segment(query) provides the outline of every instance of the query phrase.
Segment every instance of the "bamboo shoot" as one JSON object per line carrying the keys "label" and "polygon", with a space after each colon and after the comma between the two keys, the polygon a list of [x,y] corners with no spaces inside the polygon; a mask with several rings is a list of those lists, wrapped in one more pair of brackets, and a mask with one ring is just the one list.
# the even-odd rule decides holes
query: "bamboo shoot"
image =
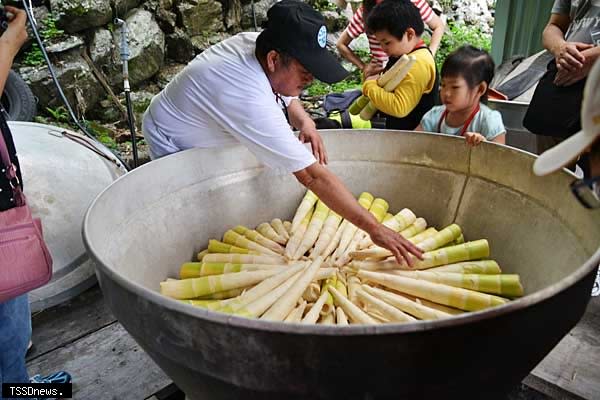
{"label": "bamboo shoot", "polygon": [[363,279],[421,298],[452,307],[467,311],[475,311],[505,304],[508,300],[503,298],[474,291],[431,282],[376,272],[368,271],[359,271],[358,276]]}
{"label": "bamboo shoot", "polygon": [[308,214],[312,211],[315,204],[319,198],[310,190],[308,190],[302,200],[294,216],[292,221],[291,232],[295,233],[298,228]]}

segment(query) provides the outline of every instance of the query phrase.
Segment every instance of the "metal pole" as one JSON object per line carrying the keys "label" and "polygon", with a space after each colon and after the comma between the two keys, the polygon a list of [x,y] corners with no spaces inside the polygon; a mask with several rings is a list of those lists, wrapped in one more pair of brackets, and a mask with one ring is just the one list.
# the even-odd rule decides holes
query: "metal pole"
{"label": "metal pole", "polygon": [[115,22],[116,26],[120,26],[121,37],[120,52],[121,59],[123,66],[123,71],[124,89],[126,100],[128,119],[128,123],[131,134],[131,138],[133,159],[133,168],[138,167],[138,160],[136,136],[134,117],[130,94],[131,90],[130,88],[128,66],[129,53],[128,42],[128,29],[125,21],[116,17]]}

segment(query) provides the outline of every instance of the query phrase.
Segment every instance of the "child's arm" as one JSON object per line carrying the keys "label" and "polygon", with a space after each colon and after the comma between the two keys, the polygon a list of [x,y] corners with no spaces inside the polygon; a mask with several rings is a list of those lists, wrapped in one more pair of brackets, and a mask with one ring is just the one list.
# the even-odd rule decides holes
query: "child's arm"
{"label": "child's arm", "polygon": [[338,40],[336,46],[342,57],[349,61],[359,68],[362,72],[367,65],[350,49],[349,44],[360,35],[365,32],[365,24],[363,18],[363,6],[360,6],[353,15],[348,25]]}
{"label": "child's arm", "polygon": [[424,130],[422,124],[420,124],[413,130],[416,131],[423,132]]}
{"label": "child's arm", "polygon": [[493,110],[486,116],[481,127],[481,133],[487,140],[495,143],[504,144],[506,143],[506,129],[503,123],[502,116],[499,111]]}
{"label": "child's arm", "polygon": [[350,49],[349,45],[353,40],[347,30],[344,30],[337,42],[336,46],[341,56],[353,64],[361,70],[364,70],[365,66],[366,66],[358,56]]}
{"label": "child's arm", "polygon": [[377,79],[378,78],[380,73],[383,72],[384,68],[378,62],[371,60],[370,64],[366,64],[362,70],[365,80],[373,79]]}
{"label": "child's arm", "polygon": [[493,139],[492,138],[492,142],[500,144],[506,144],[506,133],[503,133],[497,136]]}
{"label": "child's arm", "polygon": [[432,31],[432,33],[429,48],[434,56],[436,53],[440,44],[445,31],[446,25],[444,21],[440,17],[435,14],[433,14],[432,18],[427,24]]}
{"label": "child's arm", "polygon": [[378,86],[376,80],[368,80],[363,83],[363,94],[369,98],[369,99],[377,109],[389,115],[401,118],[406,116],[416,107],[425,91],[430,79],[428,71],[422,71],[424,66],[415,64],[404,79],[393,92],[387,92],[382,88]]}

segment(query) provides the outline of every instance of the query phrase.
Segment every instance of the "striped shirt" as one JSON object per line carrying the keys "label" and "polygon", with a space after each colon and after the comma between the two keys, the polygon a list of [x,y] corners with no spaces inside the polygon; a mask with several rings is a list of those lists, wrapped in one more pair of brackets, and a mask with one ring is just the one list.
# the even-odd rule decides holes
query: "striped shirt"
{"label": "striped shirt", "polygon": [[[365,33],[365,23],[363,19],[363,13],[364,9],[362,5],[361,5],[354,14],[349,24],[346,29],[350,37],[354,39],[358,37],[360,34]],[[372,58],[378,63],[383,66],[387,62],[388,57],[381,47],[374,35],[367,35]],[[421,17],[425,23],[429,23],[434,15],[432,8],[429,5],[426,0],[411,0],[414,5],[419,9]]]}

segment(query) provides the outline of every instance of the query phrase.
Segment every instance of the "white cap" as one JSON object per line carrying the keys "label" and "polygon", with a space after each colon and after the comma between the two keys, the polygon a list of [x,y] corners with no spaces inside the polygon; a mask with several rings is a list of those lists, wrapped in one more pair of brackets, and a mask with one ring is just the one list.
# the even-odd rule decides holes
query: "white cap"
{"label": "white cap", "polygon": [[578,156],[584,152],[596,139],[600,137],[600,60],[592,68],[588,76],[584,91],[581,113],[582,130],[540,155],[533,165],[533,170],[536,175],[546,175],[563,167],[576,160]]}

